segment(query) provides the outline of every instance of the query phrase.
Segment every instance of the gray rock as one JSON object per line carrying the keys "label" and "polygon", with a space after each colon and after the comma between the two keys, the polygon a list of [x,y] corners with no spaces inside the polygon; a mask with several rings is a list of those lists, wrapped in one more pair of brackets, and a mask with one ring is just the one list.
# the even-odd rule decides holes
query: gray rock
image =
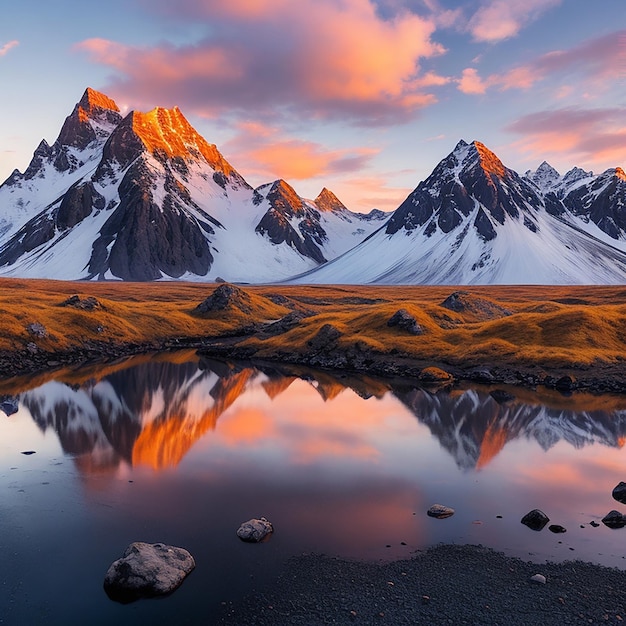
{"label": "gray rock", "polygon": [[224,311],[230,308],[237,308],[244,313],[250,313],[252,309],[251,299],[248,293],[236,286],[229,283],[223,283],[214,290],[212,294],[208,297],[194,309],[195,313],[204,314],[216,311]]}
{"label": "gray rock", "polygon": [[612,491],[612,495],[614,499],[621,503],[626,504],[626,482],[621,481]]}
{"label": "gray rock", "polygon": [[433,517],[439,519],[444,519],[450,517],[455,513],[455,509],[439,504],[434,504],[428,509],[427,514],[429,517]]}
{"label": "gray rock", "polygon": [[611,510],[601,521],[608,527],[613,529],[622,528],[626,525],[626,518],[623,514],[616,510]]}
{"label": "gray rock", "polygon": [[128,546],[121,558],[112,563],[105,576],[104,585],[105,590],[111,598],[120,601],[126,602],[143,597],[151,597],[167,594],[175,590],[195,567],[195,561],[189,552],[181,548],[167,545],[160,543],[151,544],[143,542],[134,542]]}
{"label": "gray rock", "polygon": [[77,295],[73,295],[60,304],[64,307],[70,307],[78,309],[87,311],[91,311],[103,308],[101,304],[95,297],[91,296],[86,297],[82,299]]}
{"label": "gray rock", "polygon": [[273,525],[264,517],[257,519],[251,519],[246,522],[242,523],[237,532],[237,536],[243,541],[256,543],[261,541],[273,532]]}
{"label": "gray rock", "polygon": [[539,584],[546,584],[546,578],[544,575],[540,574],[534,574],[530,579],[531,581],[536,583]]}
{"label": "gray rock", "polygon": [[38,322],[34,322],[27,326],[27,331],[34,337],[39,338],[43,338],[47,337],[48,333],[46,329],[42,324]]}
{"label": "gray rock", "polygon": [[387,322],[387,327],[397,327],[413,335],[420,335],[424,332],[422,328],[418,323],[414,316],[413,316],[405,309],[399,309]]}
{"label": "gray rock", "polygon": [[533,530],[538,531],[542,530],[547,524],[550,520],[542,511],[538,509],[534,509],[528,513],[521,519],[521,523]]}

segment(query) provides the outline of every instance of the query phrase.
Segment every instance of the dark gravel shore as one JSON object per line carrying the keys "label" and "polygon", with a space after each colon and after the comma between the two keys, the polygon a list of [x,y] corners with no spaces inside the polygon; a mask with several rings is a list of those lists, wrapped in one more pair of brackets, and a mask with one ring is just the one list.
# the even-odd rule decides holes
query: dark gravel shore
{"label": "dark gravel shore", "polygon": [[[290,559],[277,581],[242,602],[226,604],[219,623],[272,625],[289,624],[309,625],[326,624],[429,624],[514,625],[622,624],[626,623],[626,571],[602,567],[578,561],[538,564],[512,558],[480,546],[442,545],[417,554],[412,559],[379,564],[348,561],[324,556],[303,556]],[[530,581],[536,573],[546,577],[546,584]]]}

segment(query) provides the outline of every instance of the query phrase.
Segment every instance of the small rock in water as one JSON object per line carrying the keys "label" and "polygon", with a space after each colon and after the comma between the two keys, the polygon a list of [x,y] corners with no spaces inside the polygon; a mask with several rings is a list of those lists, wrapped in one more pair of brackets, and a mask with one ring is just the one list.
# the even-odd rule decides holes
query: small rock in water
{"label": "small rock in water", "polygon": [[36,451],[32,450],[28,450],[26,451],[22,451],[21,454],[26,455],[32,455],[36,453]]}
{"label": "small rock in water", "polygon": [[237,531],[237,535],[242,541],[249,542],[260,542],[273,532],[273,525],[264,517],[257,519],[251,519],[246,522],[242,523]]}
{"label": "small rock in water", "polygon": [[601,521],[608,527],[614,529],[623,528],[626,524],[626,518],[623,514],[615,510],[611,510]]}
{"label": "small rock in water", "polygon": [[626,504],[626,482],[621,481],[612,491],[612,495],[614,499],[621,503]]}
{"label": "small rock in water", "polygon": [[534,509],[528,513],[521,519],[521,523],[533,530],[538,531],[542,530],[546,526],[550,519],[542,511],[538,509]]}
{"label": "small rock in water", "polygon": [[427,510],[427,515],[438,519],[442,519],[447,518],[451,516],[455,513],[455,510],[449,507],[439,504],[434,504]]}
{"label": "small rock in water", "polygon": [[554,533],[564,533],[567,531],[566,530],[563,526],[554,524],[548,527],[549,530]]}
{"label": "small rock in water", "polygon": [[597,521],[593,520],[590,523],[591,526],[595,528],[599,527],[600,525]]}
{"label": "small rock in water", "polygon": [[530,579],[531,581],[536,583],[539,584],[546,584],[546,578],[544,575],[540,574],[534,574]]}
{"label": "small rock in water", "polygon": [[150,544],[143,542],[134,542],[128,546],[121,558],[112,563],[105,576],[104,585],[105,590],[112,599],[122,602],[129,602],[142,597],[150,597],[167,594],[175,590],[195,567],[195,562],[190,553],[182,548],[167,545],[160,543]]}

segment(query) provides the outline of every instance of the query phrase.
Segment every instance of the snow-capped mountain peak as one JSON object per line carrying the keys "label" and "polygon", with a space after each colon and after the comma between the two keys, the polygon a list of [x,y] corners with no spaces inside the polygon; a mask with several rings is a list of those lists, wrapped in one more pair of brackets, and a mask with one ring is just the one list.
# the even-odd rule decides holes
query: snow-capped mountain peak
{"label": "snow-capped mountain peak", "polygon": [[529,170],[524,174],[524,178],[528,180],[536,186],[541,192],[546,193],[553,190],[556,185],[561,181],[561,176],[559,172],[544,160],[535,171]]}

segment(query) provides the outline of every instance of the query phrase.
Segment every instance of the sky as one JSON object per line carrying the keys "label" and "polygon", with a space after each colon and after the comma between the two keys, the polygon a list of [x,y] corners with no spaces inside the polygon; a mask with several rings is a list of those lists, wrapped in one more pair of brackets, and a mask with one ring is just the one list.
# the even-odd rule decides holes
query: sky
{"label": "sky", "polygon": [[51,143],[87,86],[113,97],[123,112],[178,106],[193,125],[254,187],[283,177],[302,196],[314,198],[325,185],[353,211],[393,210],[461,139],[481,141],[518,173],[535,168],[545,159],[562,173],[576,166],[599,173],[610,167],[626,166],[626,5],[623,0],[310,0],[114,0],[105,2],[90,0],[22,0],[3,7],[0,28],[0,181],[16,168],[23,171],[42,138]]}

